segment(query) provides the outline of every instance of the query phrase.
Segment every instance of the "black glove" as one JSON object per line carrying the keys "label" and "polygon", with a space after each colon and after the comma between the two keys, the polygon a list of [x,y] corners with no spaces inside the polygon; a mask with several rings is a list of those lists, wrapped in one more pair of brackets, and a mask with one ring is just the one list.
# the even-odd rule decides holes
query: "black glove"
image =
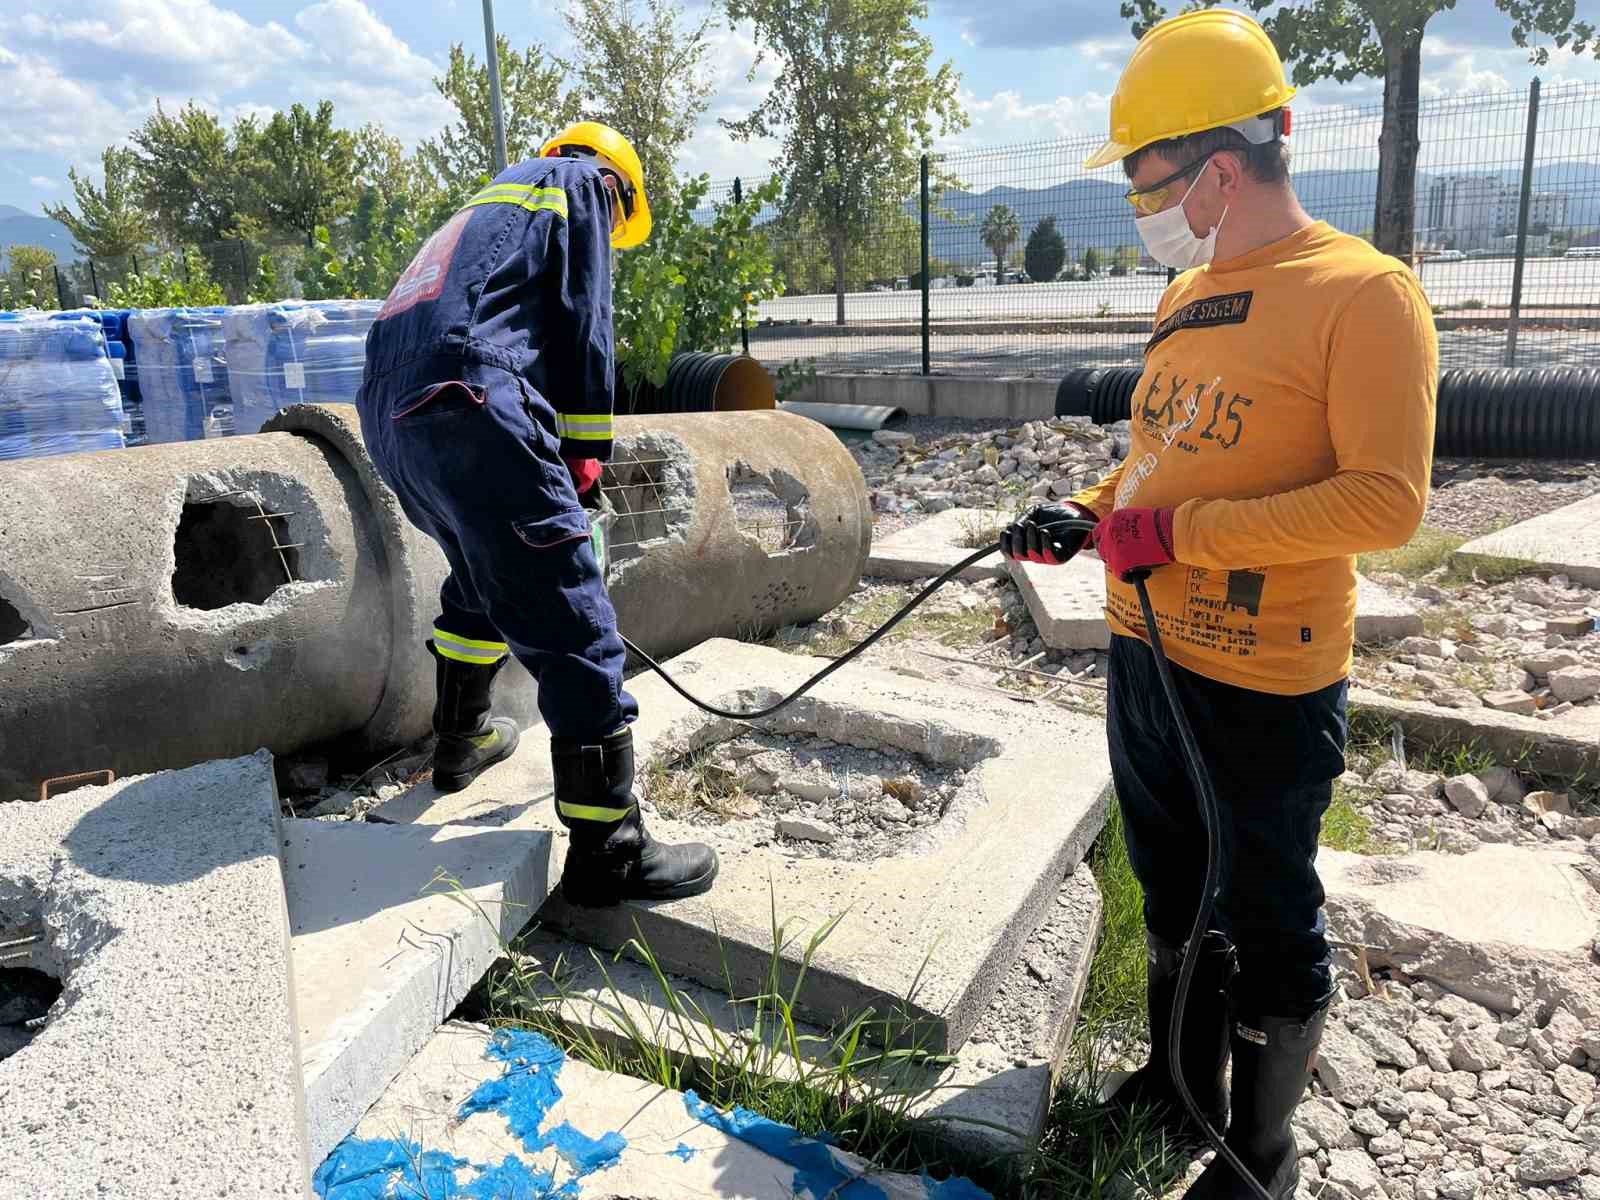
{"label": "black glove", "polygon": [[1082,549],[1091,534],[1089,530],[1061,524],[1072,521],[1097,522],[1096,514],[1082,506],[1070,502],[1063,504],[1047,504],[1036,508],[1006,528],[1000,536],[1001,553],[1007,559],[1057,565],[1067,562]]}

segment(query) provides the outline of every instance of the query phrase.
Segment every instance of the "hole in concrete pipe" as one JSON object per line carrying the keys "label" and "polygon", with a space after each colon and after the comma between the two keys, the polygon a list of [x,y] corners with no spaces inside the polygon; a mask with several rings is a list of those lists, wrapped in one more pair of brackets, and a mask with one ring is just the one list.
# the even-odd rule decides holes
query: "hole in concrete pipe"
{"label": "hole in concrete pipe", "polygon": [[0,597],[0,644],[25,640],[32,636],[32,630],[29,623],[21,614],[18,609],[3,597]]}
{"label": "hole in concrete pipe", "polygon": [[758,472],[740,461],[728,469],[728,485],[735,512],[736,524],[741,534],[757,543],[766,554],[779,554],[815,545],[817,529],[809,510],[810,493],[800,481],[780,471],[769,474]]}
{"label": "hole in concrete pipe", "polygon": [[172,586],[175,601],[181,606],[208,611],[238,603],[261,604],[281,586],[299,578],[298,548],[281,548],[270,518],[264,518],[258,505],[221,499],[210,501],[185,501],[175,535]]}
{"label": "hole in concrete pipe", "polygon": [[[6,966],[0,963],[0,1061],[23,1049],[42,1028],[46,1015],[62,992],[62,983],[53,976],[30,966]],[[0,932],[0,946],[10,939]]]}

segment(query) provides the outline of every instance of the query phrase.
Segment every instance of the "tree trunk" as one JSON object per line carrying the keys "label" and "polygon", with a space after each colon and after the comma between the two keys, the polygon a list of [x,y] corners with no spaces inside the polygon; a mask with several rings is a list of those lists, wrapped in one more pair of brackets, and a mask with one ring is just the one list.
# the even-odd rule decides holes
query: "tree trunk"
{"label": "tree trunk", "polygon": [[1382,130],[1379,142],[1379,165],[1373,240],[1378,250],[1411,262],[1414,251],[1415,196],[1416,169],[1419,149],[1418,116],[1421,33],[1395,34],[1383,42],[1386,61]]}
{"label": "tree trunk", "polygon": [[845,311],[845,271],[846,249],[844,238],[836,236],[829,242],[835,276],[836,324],[842,326],[846,324]]}

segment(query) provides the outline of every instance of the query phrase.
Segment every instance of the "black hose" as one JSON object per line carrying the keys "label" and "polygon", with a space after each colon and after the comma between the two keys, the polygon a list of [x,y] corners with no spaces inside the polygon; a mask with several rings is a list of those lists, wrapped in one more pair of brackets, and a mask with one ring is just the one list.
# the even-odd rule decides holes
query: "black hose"
{"label": "black hose", "polygon": [[[1275,1200],[1208,1121],[1192,1095],[1181,1071],[1181,1036],[1190,988],[1204,932],[1212,919],[1220,883],[1220,820],[1214,790],[1169,667],[1146,584],[1150,571],[1141,570],[1130,577],[1139,598],[1152,651],[1162,686],[1176,723],[1187,766],[1199,801],[1207,836],[1207,863],[1203,892],[1181,966],[1168,1037],[1170,1076],[1186,1108],[1220,1155],[1261,1200]],[[689,693],[655,660],[624,637],[623,644],[683,698],[708,714],[735,720],[754,720],[775,714],[876,643],[936,591],[968,567],[1000,549],[998,542],[974,552],[939,575],[876,630],[778,701],[763,708],[741,712],[719,708]],[[1095,522],[1071,519],[1040,526],[1088,533]]]}

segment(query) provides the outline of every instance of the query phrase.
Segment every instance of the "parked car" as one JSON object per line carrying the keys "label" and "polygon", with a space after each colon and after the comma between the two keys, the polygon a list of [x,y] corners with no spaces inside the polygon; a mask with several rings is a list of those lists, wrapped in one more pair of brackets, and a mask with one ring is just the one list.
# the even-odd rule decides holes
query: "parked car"
{"label": "parked car", "polygon": [[1464,261],[1466,256],[1462,251],[1453,249],[1447,249],[1438,252],[1431,256],[1431,261],[1438,262],[1457,262]]}

